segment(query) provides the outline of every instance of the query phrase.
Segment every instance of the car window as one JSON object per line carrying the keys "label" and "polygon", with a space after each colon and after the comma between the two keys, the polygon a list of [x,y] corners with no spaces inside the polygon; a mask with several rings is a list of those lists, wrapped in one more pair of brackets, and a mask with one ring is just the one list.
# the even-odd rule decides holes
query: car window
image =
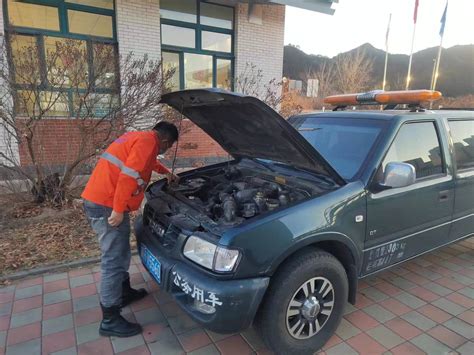
{"label": "car window", "polygon": [[449,121],[449,125],[454,145],[454,149],[457,168],[459,170],[466,169],[474,167],[474,120],[458,120],[454,121]]}
{"label": "car window", "polygon": [[401,162],[408,163],[414,166],[416,173],[416,178],[419,179],[439,174],[443,172],[443,163],[439,141],[434,122],[418,122],[412,123],[404,124],[399,131],[386,156],[382,164],[384,172],[387,164],[391,162]]}
{"label": "car window", "polygon": [[303,120],[300,120],[295,123],[295,127],[304,137],[329,163],[344,179],[351,180],[357,173],[366,159],[385,123],[386,122],[359,118],[355,119],[316,117],[308,117]]}

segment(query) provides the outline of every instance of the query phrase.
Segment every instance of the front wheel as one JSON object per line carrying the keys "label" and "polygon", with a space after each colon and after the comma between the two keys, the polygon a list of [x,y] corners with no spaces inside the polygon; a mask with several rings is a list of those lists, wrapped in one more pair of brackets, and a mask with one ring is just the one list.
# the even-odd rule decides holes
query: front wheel
{"label": "front wheel", "polygon": [[267,346],[278,354],[312,354],[323,346],[335,331],[340,322],[348,296],[348,282],[346,272],[340,262],[333,255],[321,250],[314,249],[297,255],[288,261],[283,267],[273,278],[264,303],[257,319],[257,326]]}

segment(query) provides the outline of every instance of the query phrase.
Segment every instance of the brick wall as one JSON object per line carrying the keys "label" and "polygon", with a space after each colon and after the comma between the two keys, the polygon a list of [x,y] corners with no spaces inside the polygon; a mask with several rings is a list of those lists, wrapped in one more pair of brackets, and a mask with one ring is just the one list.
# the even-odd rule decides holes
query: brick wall
{"label": "brick wall", "polygon": [[131,52],[139,56],[148,55],[150,59],[158,60],[161,59],[160,19],[159,8],[159,0],[116,0],[116,19],[117,37],[119,45],[119,51],[121,55],[126,55]]}
{"label": "brick wall", "polygon": [[[229,155],[221,148],[219,144],[212,139],[202,130],[187,119],[183,121],[182,128],[183,133],[179,140],[179,144],[177,154],[178,159],[176,163],[179,167],[188,166],[198,166],[219,161],[223,158],[225,158]],[[171,152],[170,150],[166,156],[166,160],[170,165],[174,152],[174,146]]]}
{"label": "brick wall", "polygon": [[[120,56],[125,57],[131,52],[137,57],[142,57],[146,54],[150,60],[161,60],[160,14],[159,11],[159,0],[116,0],[116,20],[117,38]],[[137,125],[136,129],[146,129],[150,127],[155,123],[153,119],[148,120],[143,120]]]}
{"label": "brick wall", "polygon": [[7,0],[0,0],[0,34],[2,34],[3,36],[4,30],[4,24],[3,7],[3,2]]}
{"label": "brick wall", "polygon": [[[238,4],[236,8],[235,39],[235,71],[236,77],[245,70],[247,63],[254,64],[257,68],[262,70],[264,84],[273,79],[281,80],[283,68],[284,27],[285,15],[285,7],[278,5],[262,5],[262,24],[248,22],[248,4]],[[218,144],[207,136],[203,131],[196,127],[192,127],[183,135],[178,152],[178,163],[184,165],[188,163],[197,165],[220,160],[227,157],[227,153],[220,148]]]}
{"label": "brick wall", "polygon": [[[16,143],[12,136],[8,134],[4,126],[0,123],[0,150],[3,154],[7,155],[8,158],[17,162],[19,158],[17,141]],[[0,0],[0,59],[5,60],[6,53],[2,52],[1,48],[3,48],[4,32],[3,2],[3,0]],[[0,157],[0,163],[10,166],[13,165],[7,160]],[[3,90],[6,86],[0,82],[0,90]]]}
{"label": "brick wall", "polygon": [[283,71],[284,28],[285,16],[285,6],[279,5],[258,5],[262,7],[262,13],[261,24],[249,22],[248,17],[248,4],[239,4],[236,8],[236,19],[235,34],[236,38],[235,55],[235,74],[237,76],[245,70],[247,63],[255,64],[257,68],[262,70],[263,78],[263,83],[267,83],[273,79],[281,80]]}
{"label": "brick wall", "polygon": [[[283,58],[283,44],[285,7],[277,5],[262,5],[262,24],[248,22],[248,4],[238,4],[236,8],[235,41],[235,75],[242,73],[248,63],[252,63],[258,68],[263,70],[263,82],[267,82],[274,78],[280,80],[282,76]],[[152,59],[161,59],[159,4],[159,0],[116,0],[116,19],[117,37],[120,55],[124,56],[131,52],[138,56],[146,54]],[[74,121],[70,119],[51,119],[44,122],[39,128],[42,136],[41,151],[41,156],[52,164],[62,163],[71,159],[79,141],[79,136],[73,137],[74,127]],[[187,122],[190,126],[182,136],[178,152],[178,165],[196,165],[211,162],[227,157],[226,153],[211,139],[201,130]],[[28,165],[29,161],[23,144],[19,153],[22,164]],[[2,9],[0,6],[0,34],[4,31]],[[4,150],[1,138],[2,132],[0,127],[0,149]],[[143,129],[151,126],[153,121],[144,124]]]}
{"label": "brick wall", "polygon": [[[44,119],[36,125],[34,133],[35,145],[34,151],[37,161],[42,164],[53,167],[66,163],[72,162],[77,158],[81,142],[81,138],[80,127],[86,127],[89,122],[96,123],[92,121],[81,121],[80,125],[76,119],[63,119],[53,118],[51,119]],[[87,137],[85,151],[91,151],[102,142],[107,137],[108,129],[108,124],[104,122],[104,131],[97,127],[94,134]],[[32,162],[25,142],[21,142],[19,150],[20,159],[22,166],[30,166]],[[17,127],[21,130],[26,120],[17,119]]]}

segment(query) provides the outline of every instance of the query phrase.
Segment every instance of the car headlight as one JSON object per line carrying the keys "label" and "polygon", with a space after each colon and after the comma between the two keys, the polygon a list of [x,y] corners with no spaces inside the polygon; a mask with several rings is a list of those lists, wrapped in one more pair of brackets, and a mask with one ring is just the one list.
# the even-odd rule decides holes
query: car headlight
{"label": "car headlight", "polygon": [[240,253],[238,250],[223,248],[225,247],[218,246],[199,237],[195,236],[190,236],[186,242],[183,252],[184,256],[196,263],[206,268],[219,272],[230,272],[234,270],[239,259]]}
{"label": "car headlight", "polygon": [[200,238],[195,236],[190,236],[187,241],[184,248],[183,253],[187,258],[195,262],[200,265],[205,267],[209,269],[212,269],[214,257],[216,250],[217,246]]}

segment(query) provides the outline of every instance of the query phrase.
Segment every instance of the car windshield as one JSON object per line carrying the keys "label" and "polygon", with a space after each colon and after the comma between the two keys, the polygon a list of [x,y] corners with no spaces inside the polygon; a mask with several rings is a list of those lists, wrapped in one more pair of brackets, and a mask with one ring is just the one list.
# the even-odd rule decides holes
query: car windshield
{"label": "car windshield", "polygon": [[306,117],[302,119],[298,119],[292,124],[305,138],[331,165],[344,179],[351,180],[357,174],[368,155],[382,129],[385,122],[380,120],[353,118]]}

